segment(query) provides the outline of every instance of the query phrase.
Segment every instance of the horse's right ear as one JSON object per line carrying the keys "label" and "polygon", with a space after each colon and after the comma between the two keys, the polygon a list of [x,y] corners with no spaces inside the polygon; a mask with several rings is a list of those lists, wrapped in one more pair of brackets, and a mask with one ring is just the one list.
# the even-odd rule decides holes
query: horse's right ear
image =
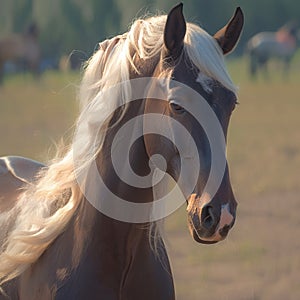
{"label": "horse's right ear", "polygon": [[214,37],[220,46],[222,50],[224,55],[229,53],[233,50],[237,43],[239,39],[244,23],[244,16],[242,11],[240,7],[239,6],[236,10],[234,15],[231,19],[226,26],[225,26],[214,35]]}
{"label": "horse's right ear", "polygon": [[172,8],[167,17],[167,19],[164,31],[164,43],[166,48],[171,55],[177,53],[182,49],[185,35],[186,33],[186,22],[182,12],[183,6],[182,2],[173,8]]}

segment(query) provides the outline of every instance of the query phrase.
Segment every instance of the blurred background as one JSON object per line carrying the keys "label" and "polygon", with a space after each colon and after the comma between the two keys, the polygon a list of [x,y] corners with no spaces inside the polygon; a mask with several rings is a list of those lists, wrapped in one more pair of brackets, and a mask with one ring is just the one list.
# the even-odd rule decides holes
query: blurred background
{"label": "blurred background", "polygon": [[[258,1],[236,0],[185,0],[184,5],[185,19],[196,23],[212,34],[224,26],[232,15],[236,6],[241,6],[245,15],[245,27],[240,43],[235,52],[227,57],[227,64],[233,79],[239,87],[239,104],[233,114],[229,130],[228,143],[228,157],[232,182],[239,205],[236,224],[225,241],[211,246],[196,244],[189,235],[186,223],[186,215],[184,206],[166,220],[168,244],[174,275],[178,300],[202,299],[207,300],[235,299],[239,300],[278,299],[293,300],[300,299],[300,90],[300,63],[299,40],[300,2],[295,0],[262,0]],[[51,159],[61,138],[70,143],[78,110],[76,96],[81,74],[80,66],[93,52],[98,42],[127,30],[134,19],[144,15],[167,12],[178,1],[121,0],[0,0],[0,65],[3,75],[0,90],[0,155],[21,155],[45,162]],[[275,32],[287,24],[293,24],[294,41],[290,35],[274,34],[288,45],[289,55],[273,59],[264,64],[265,58],[258,58],[257,62],[266,65],[254,75],[250,73],[251,57],[249,50],[249,39],[259,32],[270,31]],[[14,50],[21,44],[27,51],[21,53]],[[288,71],[285,62],[289,60],[291,64]]]}
{"label": "blurred background", "polygon": [[[89,56],[92,52],[97,42],[121,32],[126,31],[134,19],[150,12],[155,13],[166,12],[179,1],[172,0],[159,1],[151,0],[133,0],[129,2],[124,0],[0,0],[0,35],[23,32],[33,22],[37,25],[39,33],[39,39],[42,50],[42,55],[45,60],[59,61],[62,55],[68,55],[73,50],[78,50]],[[246,14],[246,25],[237,54],[241,54],[246,40],[256,33],[265,30],[275,30],[287,22],[299,18],[300,4],[297,0],[264,0],[258,1],[236,0],[226,0],[222,1],[216,0],[188,0],[183,3],[186,18],[201,25],[210,33],[214,33],[231,15],[236,6],[241,6]]]}

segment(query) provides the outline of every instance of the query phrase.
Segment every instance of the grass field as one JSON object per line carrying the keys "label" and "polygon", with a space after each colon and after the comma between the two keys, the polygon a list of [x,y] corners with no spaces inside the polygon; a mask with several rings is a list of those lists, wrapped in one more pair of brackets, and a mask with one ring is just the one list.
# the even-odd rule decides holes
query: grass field
{"label": "grass field", "polygon": [[[300,64],[295,63],[289,79],[283,80],[277,73],[277,67],[273,66],[271,79],[267,82],[261,78],[254,82],[250,81],[246,73],[246,63],[243,59],[229,62],[229,67],[235,82],[239,85],[239,104],[234,113],[229,130],[228,145],[228,156],[231,173],[231,179],[239,205],[236,225],[226,240],[218,244],[210,246],[196,244],[190,237],[186,225],[185,207],[181,209],[167,219],[167,234],[169,241],[169,251],[173,267],[178,300],[192,300],[196,299],[213,300],[231,299],[238,300],[293,300],[300,299],[300,196],[300,95],[299,91],[300,77]],[[46,162],[54,154],[55,144],[63,136],[70,138],[77,112],[76,91],[79,78],[78,74],[66,74],[46,73],[37,84],[30,76],[19,76],[8,78],[0,91],[0,155],[12,154],[26,156]]]}

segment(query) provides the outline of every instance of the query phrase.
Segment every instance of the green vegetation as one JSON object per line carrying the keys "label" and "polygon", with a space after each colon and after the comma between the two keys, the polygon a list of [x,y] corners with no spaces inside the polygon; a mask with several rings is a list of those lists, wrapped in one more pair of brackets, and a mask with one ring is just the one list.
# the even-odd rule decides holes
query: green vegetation
{"label": "green vegetation", "polygon": [[[126,31],[133,19],[146,14],[167,11],[180,1],[174,0],[159,1],[155,0],[133,0],[129,2],[124,0],[6,0],[1,0],[0,19],[0,36],[12,32],[22,32],[30,22],[35,21],[40,29],[40,40],[45,58],[57,58],[64,54],[68,54],[73,50],[83,51],[89,55],[93,50],[97,42],[114,35]],[[227,1],[187,0],[183,3],[186,19],[203,25],[208,32],[213,33],[220,29],[232,14],[236,6],[241,6],[245,12],[246,24],[238,51],[242,53],[246,41],[254,34],[260,31],[275,30],[286,22],[299,18],[300,2],[293,0],[263,0],[259,1],[237,0]]]}

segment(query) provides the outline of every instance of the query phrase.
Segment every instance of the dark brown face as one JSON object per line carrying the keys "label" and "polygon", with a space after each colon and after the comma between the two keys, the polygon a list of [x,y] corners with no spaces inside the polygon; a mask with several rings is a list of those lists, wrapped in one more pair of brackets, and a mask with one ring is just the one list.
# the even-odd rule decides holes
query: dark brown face
{"label": "dark brown face", "polygon": [[[214,139],[218,138],[213,135],[209,137],[208,134],[202,126],[202,120],[195,120],[189,112],[183,111],[180,105],[174,105],[171,101],[169,104],[169,113],[178,118],[178,111],[182,120],[189,129],[194,140],[197,146],[200,163],[200,168],[197,183],[193,192],[188,199],[188,207],[187,207],[189,227],[192,235],[196,241],[204,243],[213,243],[221,240],[225,238],[229,230],[233,225],[235,220],[237,204],[233,194],[230,182],[228,169],[226,160],[225,170],[220,167],[220,173],[216,172],[216,177],[209,178],[213,162],[212,155],[212,147],[214,147]],[[207,76],[197,69],[185,58],[183,53],[183,56],[174,70],[173,78],[178,81],[186,84],[203,97],[210,108],[220,126],[226,140],[229,121],[231,114],[234,109],[237,102],[236,95],[224,87],[218,82]],[[215,194],[211,193],[206,193],[205,189],[211,180],[219,181]],[[224,147],[224,159],[226,156]]]}
{"label": "dark brown face", "polygon": [[[182,5],[178,5],[169,13],[164,31],[165,52],[162,57],[161,63],[154,76],[169,68],[172,70],[170,79],[165,81],[162,85],[165,90],[166,100],[146,99],[145,114],[154,113],[161,115],[161,122],[157,121],[157,127],[167,127],[167,135],[148,134],[144,136],[145,147],[149,158],[158,153],[165,158],[167,173],[172,176],[177,183],[187,201],[188,222],[191,234],[197,242],[206,243],[215,243],[225,238],[229,230],[234,224],[237,205],[231,187],[226,159],[226,137],[230,116],[236,104],[236,97],[234,93],[224,87],[217,81],[207,76],[193,65],[184,49],[184,39],[186,32],[186,24],[182,12]],[[234,47],[239,37],[243,24],[243,12],[238,8],[230,22],[214,36],[224,54],[230,52]]]}
{"label": "dark brown face", "polygon": [[[225,155],[225,147],[221,155],[224,163],[211,178],[211,172],[213,160],[211,146],[211,140],[216,148],[214,139],[218,137],[208,135],[205,128],[206,116],[197,117],[196,110],[207,109],[215,119],[216,124],[211,123],[212,127],[219,128],[225,142],[230,117],[236,103],[236,97],[234,93],[225,88],[215,80],[204,75],[186,58],[183,52],[176,62],[176,66],[172,72],[170,81],[166,81],[165,87],[168,97],[167,101],[154,99],[146,99],[145,114],[154,113],[161,115],[161,126],[168,126],[167,135],[146,135],[144,139],[147,153],[149,157],[158,154],[162,155],[167,163],[167,173],[171,175],[178,184],[187,200],[188,221],[191,233],[196,241],[204,243],[213,243],[224,239],[235,221],[236,202],[231,187]],[[210,185],[209,181],[215,181],[219,183],[214,192],[205,188]],[[176,123],[181,124],[184,130],[179,129]],[[173,123],[165,120],[173,120]],[[196,161],[201,162],[198,166]]]}

